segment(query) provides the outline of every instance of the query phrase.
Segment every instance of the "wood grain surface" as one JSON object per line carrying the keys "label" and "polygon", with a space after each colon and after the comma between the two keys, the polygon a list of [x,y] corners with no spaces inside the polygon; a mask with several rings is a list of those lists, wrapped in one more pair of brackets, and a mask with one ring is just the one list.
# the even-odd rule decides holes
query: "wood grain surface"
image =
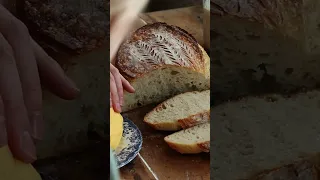
{"label": "wood grain surface", "polygon": [[[163,132],[157,131],[153,129],[143,122],[143,118],[147,112],[151,111],[156,105],[151,105],[141,108],[140,108],[124,114],[127,117],[131,120],[138,126],[142,133],[143,137],[143,142],[142,149],[140,152],[141,157],[138,156],[135,160],[128,165],[120,169],[121,175],[123,180],[152,180],[156,179],[163,180],[210,180],[210,155],[206,153],[194,155],[183,155],[178,153],[170,148],[164,141],[164,137],[170,134],[170,132]],[[143,161],[142,157],[148,165],[146,166]],[[151,171],[148,169],[151,168]]]}

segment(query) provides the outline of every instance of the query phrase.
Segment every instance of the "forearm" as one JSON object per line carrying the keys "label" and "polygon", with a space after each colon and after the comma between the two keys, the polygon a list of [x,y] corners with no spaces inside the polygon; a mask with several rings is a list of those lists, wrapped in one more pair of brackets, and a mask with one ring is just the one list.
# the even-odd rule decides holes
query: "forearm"
{"label": "forearm", "polygon": [[114,59],[116,55],[118,49],[124,39],[129,32],[138,15],[143,9],[146,5],[148,1],[148,0],[111,0],[110,3],[110,55],[111,63],[114,64]]}

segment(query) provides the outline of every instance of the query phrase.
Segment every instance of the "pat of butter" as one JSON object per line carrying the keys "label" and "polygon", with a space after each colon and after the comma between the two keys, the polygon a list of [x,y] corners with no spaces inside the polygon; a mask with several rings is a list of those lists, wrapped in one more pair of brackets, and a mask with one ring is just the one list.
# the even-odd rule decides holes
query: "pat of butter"
{"label": "pat of butter", "polygon": [[114,108],[110,108],[110,146],[114,151],[119,145],[122,137],[123,131],[123,116],[122,118],[121,114],[117,113],[112,109]]}
{"label": "pat of butter", "polygon": [[31,164],[26,164],[14,158],[8,146],[5,146],[0,148],[0,179],[3,180],[41,180],[41,177],[33,167]]}

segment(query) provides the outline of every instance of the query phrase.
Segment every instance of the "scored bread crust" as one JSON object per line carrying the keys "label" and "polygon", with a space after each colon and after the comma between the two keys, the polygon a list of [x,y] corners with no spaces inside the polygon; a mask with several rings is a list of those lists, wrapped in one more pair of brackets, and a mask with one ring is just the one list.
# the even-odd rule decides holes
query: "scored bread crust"
{"label": "scored bread crust", "polygon": [[[208,110],[203,111],[196,114],[194,114],[182,119],[178,119],[177,121],[171,122],[164,122],[156,123],[148,122],[148,120],[147,120],[151,113],[155,112],[153,111],[158,111],[163,109],[163,108],[170,99],[168,99],[158,105],[151,111],[146,114],[143,121],[153,128],[157,130],[170,131],[176,131],[181,129],[185,129],[210,121],[210,107],[208,107]],[[195,93],[202,93],[199,91],[190,91],[192,92],[187,92],[177,95],[178,96],[183,96],[184,94]],[[205,90],[208,91],[210,90]]]}
{"label": "scored bread crust", "polygon": [[210,141],[201,142],[201,143],[189,145],[181,144],[177,144],[170,141],[169,141],[166,136],[164,139],[166,143],[167,143],[169,147],[182,154],[196,154],[204,152],[208,153],[209,151],[210,153]]}
{"label": "scored bread crust", "polygon": [[178,122],[180,126],[182,129],[186,129],[194,126],[200,124],[210,121],[210,107],[209,110],[204,111],[188,117],[183,119],[179,119]]}
{"label": "scored bread crust", "polygon": [[[198,44],[199,50],[200,48],[202,58],[205,66],[204,68],[205,69],[197,72],[202,73],[208,80],[210,77],[210,58],[206,51],[203,48],[200,44]],[[120,70],[122,69],[118,69],[122,76],[123,75],[130,83],[133,83],[137,80],[142,77],[147,76],[152,72],[150,71],[146,73],[137,75],[135,78],[130,77],[122,71]],[[177,67],[177,65],[167,64],[164,66],[159,66],[158,69],[161,69],[173,67]],[[189,67],[179,66],[179,68],[191,69]],[[210,87],[210,83],[208,83],[208,90]],[[115,66],[118,68],[120,68],[117,65]],[[123,93],[127,93],[126,91]]]}
{"label": "scored bread crust", "polygon": [[131,81],[144,75],[153,70],[170,65],[188,68],[198,72],[205,73],[205,61],[203,57],[203,53],[194,37],[184,30],[176,26],[172,26],[165,23],[155,23],[153,24],[145,25],[137,30],[120,46],[115,63],[121,74]]}

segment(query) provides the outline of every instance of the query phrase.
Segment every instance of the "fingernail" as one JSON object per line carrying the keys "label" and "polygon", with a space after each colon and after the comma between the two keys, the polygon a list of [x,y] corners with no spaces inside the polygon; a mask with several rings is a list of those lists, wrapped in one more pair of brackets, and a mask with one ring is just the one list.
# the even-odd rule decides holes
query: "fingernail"
{"label": "fingernail", "polygon": [[30,117],[31,121],[32,135],[34,139],[41,140],[43,136],[44,131],[43,118],[42,113],[37,111],[38,112],[33,112],[31,118]]}
{"label": "fingernail", "polygon": [[27,158],[27,161],[33,161],[37,159],[36,154],[35,156],[36,152],[35,148],[32,138],[29,133],[25,131],[26,132],[23,132],[20,138],[20,146],[22,147],[20,147],[23,151],[25,155],[25,158]]}

